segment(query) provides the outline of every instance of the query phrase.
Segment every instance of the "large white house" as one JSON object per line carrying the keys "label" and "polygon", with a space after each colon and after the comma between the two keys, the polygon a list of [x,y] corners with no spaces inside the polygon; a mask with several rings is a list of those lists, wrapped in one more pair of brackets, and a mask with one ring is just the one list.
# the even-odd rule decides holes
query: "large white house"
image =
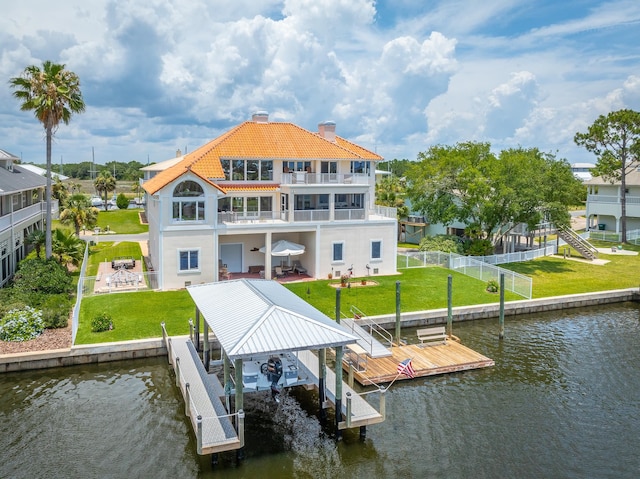
{"label": "large white house", "polygon": [[[621,233],[621,219],[622,215],[621,200],[621,181],[616,181],[612,183],[600,177],[595,177],[585,183],[588,189],[586,209],[587,228],[605,230],[610,232]],[[626,174],[626,203],[627,231],[640,229],[640,174],[639,167]]]}
{"label": "large white house", "polygon": [[40,175],[28,170],[18,163],[20,159],[4,150],[0,150],[0,287],[5,285],[15,273],[18,262],[22,260],[27,253],[26,237],[31,232],[37,229],[42,230],[44,226],[44,215],[46,208],[44,201],[44,191],[46,184],[46,179]]}
{"label": "large white house", "polygon": [[[352,266],[354,276],[396,273],[396,209],[375,206],[375,165],[382,157],[336,135],[334,122],[322,122],[317,133],[286,122],[270,122],[266,111],[253,114],[252,120],[244,122],[192,152],[165,163],[166,167],[153,165],[145,173],[148,180],[142,183],[147,195],[146,209],[149,226],[149,256],[153,269],[157,272],[159,289],[172,289],[219,280],[221,268],[230,272],[258,272],[269,280],[276,266],[298,260],[312,278],[345,275]],[[305,253],[292,257],[271,256],[272,247],[280,239],[303,245]]]}

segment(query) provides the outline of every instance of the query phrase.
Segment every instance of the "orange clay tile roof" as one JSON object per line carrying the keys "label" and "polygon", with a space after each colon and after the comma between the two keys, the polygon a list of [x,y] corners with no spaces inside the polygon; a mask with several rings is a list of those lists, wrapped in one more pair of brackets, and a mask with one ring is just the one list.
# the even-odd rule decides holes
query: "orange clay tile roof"
{"label": "orange clay tile roof", "polygon": [[274,191],[278,189],[280,185],[278,184],[268,184],[270,183],[262,184],[236,184],[224,183],[224,190],[228,192],[231,191],[239,192],[246,191]]}
{"label": "orange clay tile roof", "polygon": [[382,160],[382,157],[342,138],[336,136],[336,143],[323,139],[319,134],[311,132],[291,123],[279,122],[262,123],[247,121],[233,128],[217,138],[186,155],[182,161],[158,174],[142,185],[148,193],[153,194],[188,171],[191,171],[215,186],[214,180],[225,178],[221,165],[220,159],[246,158],[275,159],[287,160],[308,159]]}

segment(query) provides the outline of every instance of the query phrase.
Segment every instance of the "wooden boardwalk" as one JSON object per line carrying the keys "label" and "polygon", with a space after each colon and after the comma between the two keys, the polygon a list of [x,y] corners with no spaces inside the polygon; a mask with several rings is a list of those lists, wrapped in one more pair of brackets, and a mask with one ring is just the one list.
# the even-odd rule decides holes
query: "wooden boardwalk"
{"label": "wooden boardwalk", "polygon": [[[353,376],[360,384],[365,385],[389,383],[395,379],[400,380],[411,379],[403,374],[397,377],[397,367],[400,362],[408,358],[412,358],[412,364],[415,371],[415,377],[423,377],[492,366],[495,364],[493,360],[455,341],[448,340],[446,344],[421,345],[415,344],[390,348],[392,355],[387,357],[377,358],[367,358],[365,370],[361,371],[354,370]],[[343,368],[348,371],[349,366],[343,362]]]}
{"label": "wooden boardwalk", "polygon": [[243,447],[230,418],[218,395],[224,391],[215,375],[207,373],[193,345],[189,339],[181,338],[166,338],[170,362],[174,368],[179,386],[185,400],[186,412],[190,419],[196,436],[197,444],[197,453],[203,455],[237,449]]}

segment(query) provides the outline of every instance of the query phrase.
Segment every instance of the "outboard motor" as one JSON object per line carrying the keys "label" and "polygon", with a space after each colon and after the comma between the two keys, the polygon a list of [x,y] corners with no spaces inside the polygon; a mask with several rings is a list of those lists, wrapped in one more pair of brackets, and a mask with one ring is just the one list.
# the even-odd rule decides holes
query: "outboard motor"
{"label": "outboard motor", "polygon": [[283,371],[282,362],[280,358],[276,357],[272,357],[268,359],[267,368],[267,378],[271,383],[271,388],[272,396],[277,402],[278,400],[277,396],[280,392],[278,386],[278,382],[282,375]]}

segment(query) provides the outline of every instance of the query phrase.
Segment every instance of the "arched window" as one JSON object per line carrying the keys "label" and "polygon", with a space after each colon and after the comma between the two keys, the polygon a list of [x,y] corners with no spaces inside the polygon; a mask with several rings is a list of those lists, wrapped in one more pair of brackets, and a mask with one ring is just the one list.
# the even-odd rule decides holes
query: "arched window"
{"label": "arched window", "polygon": [[205,211],[204,190],[199,184],[191,180],[187,180],[177,185],[173,192],[173,221],[205,221]]}

